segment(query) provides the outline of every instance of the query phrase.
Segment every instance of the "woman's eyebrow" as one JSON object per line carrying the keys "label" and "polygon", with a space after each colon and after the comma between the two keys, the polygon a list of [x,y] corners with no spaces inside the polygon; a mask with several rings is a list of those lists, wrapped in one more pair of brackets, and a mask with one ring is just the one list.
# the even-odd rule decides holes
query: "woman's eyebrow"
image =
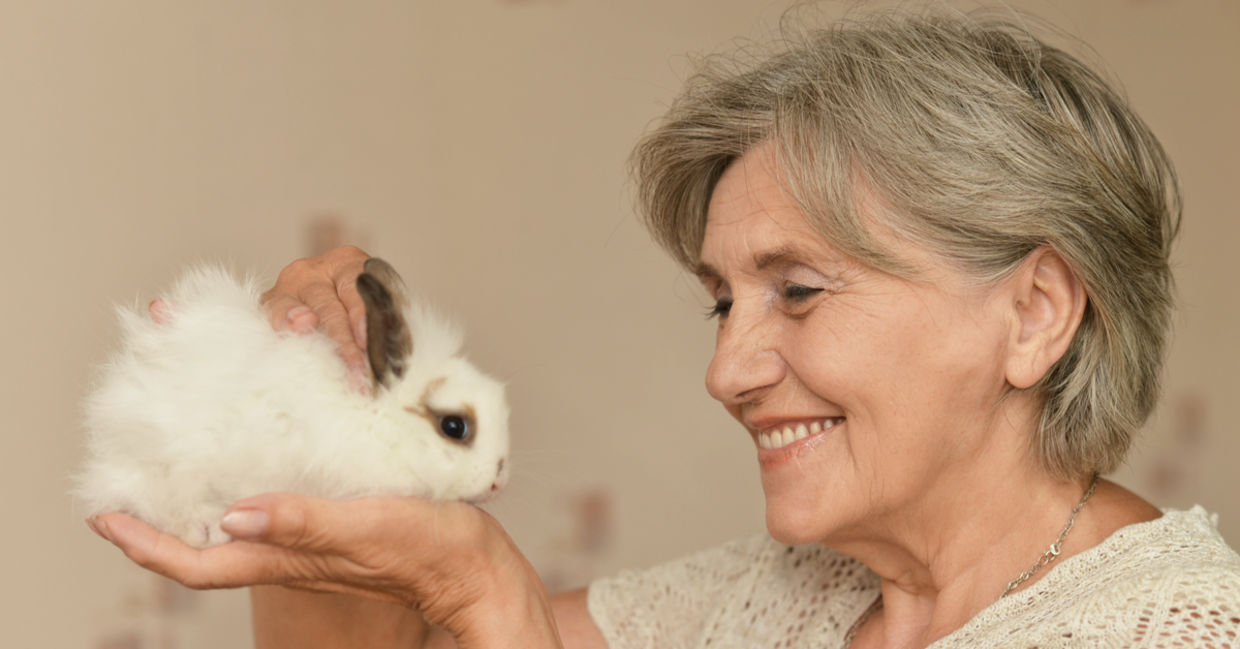
{"label": "woman's eyebrow", "polygon": [[803,263],[812,255],[798,246],[785,245],[757,255],[754,259],[756,269],[761,270],[774,266],[786,266]]}
{"label": "woman's eyebrow", "polygon": [[[783,245],[771,250],[763,252],[754,257],[754,262],[756,270],[763,270],[772,266],[785,266],[806,263],[805,260],[814,256],[811,252],[801,247],[793,245]],[[722,274],[707,262],[698,262],[694,268],[695,275],[700,279],[722,279]]]}
{"label": "woman's eyebrow", "polygon": [[722,275],[709,264],[705,262],[698,262],[694,268],[695,275],[701,280],[709,279],[722,280]]}

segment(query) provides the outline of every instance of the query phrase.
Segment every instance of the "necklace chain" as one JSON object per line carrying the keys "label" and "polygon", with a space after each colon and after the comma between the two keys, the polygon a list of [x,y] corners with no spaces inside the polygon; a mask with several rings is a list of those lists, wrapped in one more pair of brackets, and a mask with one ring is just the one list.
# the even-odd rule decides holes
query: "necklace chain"
{"label": "necklace chain", "polygon": [[[1079,513],[1094,492],[1099,482],[1099,474],[1095,472],[1089,487],[1073,510],[1065,526],[1057,538],[1041,556],[1034,565],[1009,583],[999,599],[1005,597],[1040,570],[1060,555],[1062,551],[1062,545],[1072,528]],[[883,607],[881,593],[849,629],[844,639],[843,647],[850,647],[853,639],[859,630],[869,619],[872,615]]]}
{"label": "necklace chain", "polygon": [[1064,528],[1057,538],[1041,556],[1032,567],[1010,582],[999,598],[1005,597],[1030,578],[1043,567],[1059,556],[1062,550],[1062,545],[1073,526],[1077,516],[1096,489],[1099,479],[1099,474],[1095,473],[1089,487],[1078,504],[1074,508]]}

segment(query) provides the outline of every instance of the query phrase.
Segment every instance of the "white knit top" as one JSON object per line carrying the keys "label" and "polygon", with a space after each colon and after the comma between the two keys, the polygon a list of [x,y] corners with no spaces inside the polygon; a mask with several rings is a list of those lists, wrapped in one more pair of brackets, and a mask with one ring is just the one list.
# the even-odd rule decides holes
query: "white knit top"
{"label": "white knit top", "polygon": [[[1046,574],[1034,584],[992,604],[959,629],[933,643],[933,649],[1104,647],[1178,648],[1183,647],[1240,647],[1240,555],[1227,546],[1217,531],[1217,519],[1198,506],[1188,511],[1165,510],[1159,519],[1122,528],[1095,547],[1052,564]],[[588,610],[612,649],[645,648],[841,648],[846,632],[879,595],[879,578],[860,563],[820,545],[787,547],[764,535],[732,543],[645,571],[630,571],[589,585]]]}

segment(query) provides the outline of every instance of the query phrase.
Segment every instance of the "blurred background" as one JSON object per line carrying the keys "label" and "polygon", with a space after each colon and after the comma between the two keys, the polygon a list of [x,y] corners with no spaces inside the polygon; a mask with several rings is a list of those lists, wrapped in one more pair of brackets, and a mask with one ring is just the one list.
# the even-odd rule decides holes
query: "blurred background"
{"label": "blurred background", "polygon": [[[657,562],[763,529],[762,501],[751,444],[701,387],[714,336],[699,289],[650,242],[633,213],[624,160],[633,142],[664,109],[698,53],[728,49],[736,36],[763,40],[773,34],[787,2],[716,0],[215,1],[0,2],[0,198],[6,314],[0,327],[6,361],[0,384],[4,588],[0,592],[5,646],[99,649],[183,649],[251,646],[245,592],[193,593],[141,571],[88,530],[64,493],[81,452],[79,405],[91,373],[116,342],[112,303],[144,303],[191,261],[215,259],[268,278],[292,259],[349,241],[392,261],[415,289],[468,324],[470,356],[510,383],[516,464],[510,489],[492,507],[553,589],[583,585],[590,577]],[[1240,148],[1240,5],[1228,0],[1012,1],[1092,45],[1084,54],[1117,77],[1178,164],[1188,207],[1176,256],[1181,304],[1162,403],[1118,480],[1161,506],[1201,505],[1221,514],[1221,529],[1233,545],[1240,542],[1240,479],[1236,473],[1239,379],[1235,190]],[[818,13],[838,16],[846,5],[826,2]]]}

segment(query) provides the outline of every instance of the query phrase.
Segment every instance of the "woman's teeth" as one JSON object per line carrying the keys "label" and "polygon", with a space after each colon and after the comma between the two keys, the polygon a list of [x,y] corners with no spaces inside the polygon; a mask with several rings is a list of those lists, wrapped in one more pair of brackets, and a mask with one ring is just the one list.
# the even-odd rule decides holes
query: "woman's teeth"
{"label": "woman's teeth", "polygon": [[777,449],[788,445],[792,443],[831,428],[843,421],[842,417],[814,421],[808,424],[802,423],[778,429],[769,430],[758,434],[757,439],[759,447],[763,449]]}

